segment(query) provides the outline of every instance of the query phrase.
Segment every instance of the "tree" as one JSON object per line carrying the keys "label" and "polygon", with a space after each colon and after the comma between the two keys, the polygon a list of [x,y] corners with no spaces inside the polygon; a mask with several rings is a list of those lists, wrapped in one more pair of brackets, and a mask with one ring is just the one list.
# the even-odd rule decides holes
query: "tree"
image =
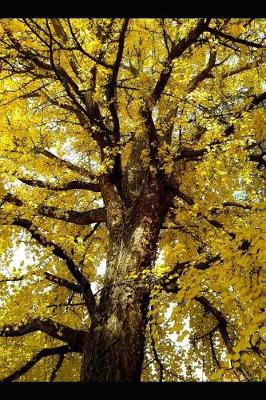
{"label": "tree", "polygon": [[[212,380],[264,380],[263,364],[265,353],[265,300],[266,224],[265,171],[266,159],[265,136],[265,20],[255,19],[35,19],[1,19],[0,30],[1,54],[1,142],[0,147],[1,247],[1,377],[3,381],[24,380],[136,381],[145,380],[171,381],[207,379]],[[15,263],[16,253],[24,254],[21,265]]]}

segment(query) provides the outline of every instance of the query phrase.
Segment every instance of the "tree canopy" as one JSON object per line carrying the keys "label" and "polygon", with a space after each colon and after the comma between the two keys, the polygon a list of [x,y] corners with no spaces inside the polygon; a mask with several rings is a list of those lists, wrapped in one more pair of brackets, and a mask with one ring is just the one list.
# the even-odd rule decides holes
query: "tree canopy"
{"label": "tree canopy", "polygon": [[[266,76],[265,19],[214,18],[194,19],[163,18],[153,19],[75,19],[15,18],[0,21],[0,288],[0,380],[5,381],[79,381],[83,348],[96,315],[104,315],[105,301],[116,295],[108,288],[121,288],[118,304],[126,302],[133,316],[136,288],[146,289],[145,340],[140,372],[142,381],[185,381],[218,380],[265,381],[265,349],[266,337],[265,314],[266,214],[265,178],[266,156],[265,128]],[[158,223],[149,236],[143,235],[158,217]],[[116,331],[116,323],[108,313],[108,327]],[[135,225],[134,240],[127,239]],[[146,225],[141,231],[139,223],[142,217]],[[122,299],[127,292],[129,287],[135,292]]]}

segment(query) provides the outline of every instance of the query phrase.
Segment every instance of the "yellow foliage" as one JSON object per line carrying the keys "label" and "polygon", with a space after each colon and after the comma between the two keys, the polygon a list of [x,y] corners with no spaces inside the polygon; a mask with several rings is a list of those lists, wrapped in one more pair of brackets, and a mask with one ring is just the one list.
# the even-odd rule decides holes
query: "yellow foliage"
{"label": "yellow foliage", "polygon": [[[41,19],[13,19],[0,20],[1,58],[0,81],[0,255],[1,267],[0,328],[11,323],[17,330],[23,321],[39,318],[49,318],[78,330],[88,330],[91,322],[81,289],[72,293],[67,287],[47,279],[47,272],[75,284],[71,261],[91,283],[97,303],[108,280],[116,279],[114,286],[127,285],[130,289],[144,286],[150,290],[149,311],[143,380],[156,380],[160,375],[155,346],[165,368],[164,380],[200,380],[198,369],[202,370],[208,380],[265,380],[263,361],[266,336],[265,320],[266,214],[265,179],[266,152],[265,97],[265,49],[259,46],[266,20],[228,19],[211,19],[210,28],[203,30],[191,46],[186,41],[201,23],[201,19],[130,19],[122,46],[123,19]],[[141,222],[146,230],[152,219],[149,215],[134,224],[133,217],[141,208],[146,179],[152,176],[159,188],[168,187],[157,211],[171,195],[173,199],[158,230],[157,247],[145,252],[141,250],[130,253],[135,244],[126,237]],[[0,337],[0,379],[16,370],[41,349],[62,344],[60,340],[43,333],[33,332],[24,337]],[[80,355],[73,352],[67,355],[55,380],[79,380]],[[56,364],[52,356],[48,366],[43,360],[18,380],[48,381]],[[101,272],[101,267],[107,259],[107,271],[113,257],[119,260],[121,268],[114,277]],[[109,201],[106,224],[101,216],[86,222],[91,211],[106,206]],[[112,254],[110,225],[118,225],[119,248]],[[126,190],[131,172],[137,183],[134,189]],[[102,190],[105,177],[110,177],[111,192]],[[116,198],[123,199],[122,211],[116,207]],[[126,216],[122,223],[116,224],[121,211]],[[127,197],[132,191],[139,193],[132,200]],[[145,242],[141,235],[136,237],[144,248]],[[128,266],[139,260],[138,269]],[[149,238],[151,242],[157,234],[154,230]]]}

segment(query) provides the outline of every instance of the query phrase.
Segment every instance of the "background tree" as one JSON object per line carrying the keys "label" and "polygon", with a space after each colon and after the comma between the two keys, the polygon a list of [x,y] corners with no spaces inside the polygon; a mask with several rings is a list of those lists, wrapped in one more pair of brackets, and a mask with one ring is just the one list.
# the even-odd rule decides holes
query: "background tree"
{"label": "background tree", "polygon": [[[266,207],[264,186],[266,158],[265,139],[265,20],[252,19],[27,19],[0,20],[1,142],[0,146],[1,248],[1,345],[0,360],[2,381],[27,380],[135,381],[144,380],[262,380],[265,351],[265,265]],[[25,254],[19,266],[16,260],[16,253]]]}

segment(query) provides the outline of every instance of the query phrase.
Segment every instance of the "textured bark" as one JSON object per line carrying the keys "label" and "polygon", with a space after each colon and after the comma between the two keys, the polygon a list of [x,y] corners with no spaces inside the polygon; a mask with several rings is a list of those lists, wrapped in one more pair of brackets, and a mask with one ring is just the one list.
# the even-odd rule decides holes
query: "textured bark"
{"label": "textured bark", "polygon": [[[129,282],[128,275],[132,272],[139,272],[152,266],[155,259],[156,247],[161,225],[167,210],[167,201],[161,201],[164,193],[160,184],[151,178],[136,202],[124,212],[122,220],[114,217],[109,223],[109,232],[110,236],[107,268],[105,278],[105,282],[95,317],[92,322],[84,348],[81,381],[90,382],[96,381],[107,382],[140,381],[144,352],[145,335],[149,297],[149,289],[140,281]],[[112,227],[112,221],[116,221]]]}
{"label": "textured bark", "polygon": [[98,318],[98,323],[92,325],[88,336],[88,340],[84,348],[81,381],[88,382],[122,382],[124,381],[135,382],[140,380],[144,349],[147,307],[148,302],[144,292],[140,290],[138,294],[136,290],[129,287],[120,287],[111,294],[110,301],[104,314],[101,313]]}

